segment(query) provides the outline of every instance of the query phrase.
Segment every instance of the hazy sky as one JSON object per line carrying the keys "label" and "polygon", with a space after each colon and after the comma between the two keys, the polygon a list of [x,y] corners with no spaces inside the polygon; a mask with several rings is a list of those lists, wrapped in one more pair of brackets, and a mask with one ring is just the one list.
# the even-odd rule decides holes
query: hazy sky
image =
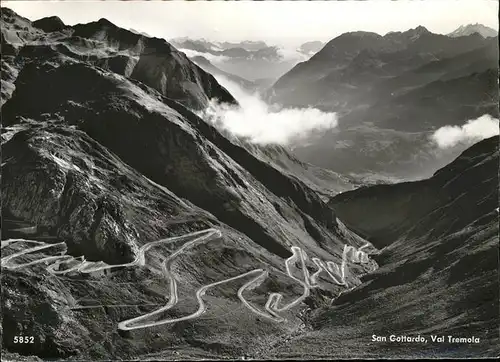
{"label": "hazy sky", "polygon": [[311,40],[329,40],[344,32],[358,30],[373,31],[383,35],[390,31],[406,30],[421,25],[436,33],[449,33],[460,25],[478,22],[498,30],[498,0],[403,0],[397,1],[381,0],[359,1],[210,1],[73,1],[2,1],[2,6],[9,7],[21,15],[33,20],[46,16],[57,15],[68,25],[93,21],[103,17],[124,28],[132,28],[159,37],[168,39],[185,36],[219,41],[262,40],[278,44],[296,44]]}

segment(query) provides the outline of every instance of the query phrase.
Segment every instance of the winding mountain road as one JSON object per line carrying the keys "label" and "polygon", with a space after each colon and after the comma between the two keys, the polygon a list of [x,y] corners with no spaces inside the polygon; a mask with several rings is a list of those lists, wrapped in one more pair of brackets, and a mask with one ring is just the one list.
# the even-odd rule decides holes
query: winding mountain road
{"label": "winding mountain road", "polygon": [[[175,258],[183,253],[188,249],[198,244],[222,237],[222,233],[217,229],[211,228],[179,236],[167,238],[145,244],[138,250],[136,258],[132,262],[115,265],[110,265],[103,262],[88,262],[83,256],[75,257],[65,254],[67,248],[65,243],[49,244],[37,241],[22,239],[10,239],[1,242],[2,249],[14,243],[21,242],[35,244],[35,247],[17,252],[2,258],[1,263],[2,268],[14,270],[43,263],[52,262],[45,269],[53,275],[60,275],[77,272],[82,273],[89,273],[121,267],[146,266],[146,252],[153,247],[162,244],[170,244],[185,239],[189,240],[163,260],[161,272],[169,282],[169,290],[168,303],[160,308],[146,314],[120,322],[117,327],[122,330],[133,330],[175,323],[196,318],[202,315],[208,309],[202,298],[209,289],[222,284],[254,276],[240,287],[237,294],[243,305],[254,313],[275,322],[283,322],[287,320],[279,314],[294,308],[310,295],[310,290],[319,286],[318,278],[323,270],[327,273],[334,283],[349,288],[345,278],[345,272],[348,257],[354,263],[365,263],[369,261],[368,255],[360,250],[369,245],[369,243],[358,249],[344,244],[342,263],[341,267],[330,261],[326,263],[318,258],[313,257],[312,262],[318,267],[317,271],[310,275],[306,265],[307,253],[298,246],[291,246],[292,256],[285,260],[286,275],[303,286],[303,293],[294,300],[282,305],[283,293],[271,293],[262,311],[244,297],[244,293],[258,287],[269,275],[268,271],[260,268],[249,271],[236,276],[202,286],[196,291],[195,296],[198,303],[198,309],[193,313],[183,317],[154,320],[154,318],[174,307],[179,302],[177,282],[171,271],[172,264]],[[62,247],[63,251],[60,255],[46,257],[25,263],[15,264],[14,260],[26,254],[57,247]],[[293,275],[292,266],[297,264],[299,260],[302,273],[302,280]],[[68,269],[59,270],[62,263],[68,264],[73,263]]]}

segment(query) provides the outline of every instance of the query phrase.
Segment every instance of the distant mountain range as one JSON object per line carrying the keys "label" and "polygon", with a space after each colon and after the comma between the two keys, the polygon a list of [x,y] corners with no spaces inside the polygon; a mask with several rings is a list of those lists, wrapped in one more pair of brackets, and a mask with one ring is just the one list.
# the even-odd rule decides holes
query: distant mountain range
{"label": "distant mountain range", "polygon": [[274,46],[269,46],[263,42],[248,42],[248,41],[239,43],[217,42],[212,42],[202,39],[192,40],[194,39],[179,38],[181,39],[173,39],[169,41],[180,50],[187,49],[203,53],[232,58],[246,58],[267,60],[271,61],[275,60],[279,60],[282,58],[278,51],[278,47]]}
{"label": "distant mountain range", "polygon": [[[340,119],[339,129],[348,129],[348,132],[328,132],[306,146],[294,144],[294,152],[302,159],[337,171],[354,172],[355,164],[367,165],[365,176],[382,172],[388,178],[413,178],[420,174],[429,175],[433,170],[446,164],[462,150],[465,145],[459,145],[457,149],[436,152],[429,144],[429,133],[444,125],[462,125],[468,120],[487,114],[495,115],[497,95],[494,80],[498,62],[498,37],[494,30],[479,24],[472,24],[459,28],[448,35],[435,34],[421,26],[401,32],[391,32],[383,36],[368,32],[345,33],[326,43],[313,41],[302,44],[296,52],[311,58],[298,63],[264,92],[269,102],[292,107],[314,107],[327,111],[336,111]],[[278,73],[292,64],[285,62],[279,49],[262,42],[220,43],[183,38],[175,44],[208,70],[232,80],[248,90],[261,89]],[[263,80],[254,81],[264,73],[269,76]],[[416,156],[412,154],[414,148],[419,150]],[[387,143],[399,146],[386,148]],[[390,159],[390,166],[386,167],[385,162]],[[199,54],[206,54],[204,61]],[[353,156],[357,163],[352,162]]]}
{"label": "distant mountain range", "polygon": [[477,32],[465,36],[454,37],[432,33],[422,26],[403,32],[392,32],[383,36],[368,32],[354,32],[342,34],[329,42],[309,60],[300,63],[277,81],[267,92],[269,102],[295,107],[316,107],[326,111],[338,112],[340,129],[328,132],[306,146],[298,145],[294,150],[299,158],[334,170],[346,172],[358,172],[361,164],[367,173],[384,173],[388,176],[411,178],[431,172],[447,163],[467,146],[463,145],[453,151],[434,151],[428,142],[429,134],[445,125],[461,125],[486,113],[498,118],[498,36],[485,38]]}
{"label": "distant mountain range", "polygon": [[194,39],[187,37],[181,37],[175,38],[169,40],[170,43],[194,50],[198,50],[208,52],[213,52],[237,48],[240,48],[250,52],[261,50],[270,47],[263,41],[249,41],[247,40],[239,42],[228,42],[226,41],[222,42],[210,41],[206,39],[202,38],[198,39]]}
{"label": "distant mountain range", "polygon": [[[312,41],[304,43],[296,49],[285,50],[276,46],[271,46],[262,41],[220,42],[216,42],[203,39],[193,39],[186,37],[172,39],[171,43],[179,49],[186,52],[187,56],[203,56],[212,62],[217,67],[222,70],[249,80],[254,80],[258,78],[276,79],[298,63],[303,62],[317,53],[326,45],[322,41]],[[392,52],[405,48],[409,43],[414,42],[423,35],[425,40],[431,33],[424,27],[420,26],[404,32],[391,32],[382,37],[375,33],[361,32],[355,32],[342,35],[344,41],[350,43],[356,49],[365,49],[368,53],[372,50]],[[493,29],[480,24],[471,24],[460,27],[451,33],[447,37],[462,37],[477,34],[485,38],[497,36],[498,32]],[[435,49],[428,49],[434,53],[427,54],[427,60],[432,59],[432,54],[440,51],[438,42]],[[364,44],[355,40],[356,34],[365,40]],[[375,40],[373,44],[368,44],[371,38]],[[256,74],[255,69],[259,69],[261,74]],[[322,56],[328,54],[326,50],[322,52]],[[349,49],[341,46],[344,52]],[[337,53],[335,58],[339,60]],[[443,43],[445,47],[450,46]],[[336,45],[340,45],[338,40]]]}
{"label": "distant mountain range", "polygon": [[288,50],[277,46],[271,46],[262,41],[244,41],[235,43],[227,42],[215,42],[202,39],[184,38],[171,39],[171,43],[189,56],[202,56],[209,60],[213,65],[224,71],[252,81],[270,79],[267,83],[271,83],[289,70],[300,61],[306,60],[324,45],[320,42],[307,42],[297,49]]}
{"label": "distant mountain range", "polygon": [[477,33],[468,36],[455,38],[432,33],[423,27],[419,27],[407,31],[389,33],[384,36],[368,32],[353,32],[343,34],[327,43],[321,50],[308,60],[300,63],[277,81],[271,90],[271,101],[297,106],[307,106],[311,105],[338,110],[344,101],[358,106],[360,101],[367,102],[373,98],[372,89],[377,89],[380,82],[391,81],[403,74],[432,62],[450,59],[461,54],[493,44],[495,38],[485,39]]}
{"label": "distant mountain range", "polygon": [[454,31],[446,35],[453,37],[468,36],[475,33],[478,33],[485,38],[498,36],[498,31],[494,29],[478,23],[474,24],[470,24],[461,26]]}

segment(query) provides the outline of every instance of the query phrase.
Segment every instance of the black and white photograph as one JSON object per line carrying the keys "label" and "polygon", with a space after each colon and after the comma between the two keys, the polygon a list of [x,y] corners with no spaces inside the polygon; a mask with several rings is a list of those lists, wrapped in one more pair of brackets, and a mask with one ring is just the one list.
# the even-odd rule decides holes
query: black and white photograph
{"label": "black and white photograph", "polygon": [[244,1],[55,1],[11,0],[1,2],[1,361],[145,361],[407,359],[500,358],[499,249],[499,1],[491,0]]}

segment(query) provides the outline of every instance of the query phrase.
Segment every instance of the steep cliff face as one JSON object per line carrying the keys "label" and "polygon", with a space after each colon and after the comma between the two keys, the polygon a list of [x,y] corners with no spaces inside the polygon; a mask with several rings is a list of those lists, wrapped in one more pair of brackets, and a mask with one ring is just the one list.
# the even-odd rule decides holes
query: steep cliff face
{"label": "steep cliff face", "polygon": [[[1,81],[10,85],[2,107],[2,213],[4,217],[2,248],[2,280],[3,348],[9,352],[48,358],[89,359],[138,358],[161,352],[161,359],[176,356],[164,346],[173,346],[186,357],[235,356],[266,351],[268,345],[304,328],[303,316],[307,308],[318,308],[347,288],[359,285],[361,275],[378,267],[372,259],[345,260],[345,273],[340,273],[346,245],[358,248],[367,242],[346,228],[327,204],[302,180],[275,164],[271,152],[265,157],[255,157],[262,151],[225,136],[193,112],[214,96],[231,103],[233,99],[215,80],[162,40],[151,39],[120,29],[105,20],[72,27],[63,26],[56,18],[44,19],[34,24],[6,10],[1,28],[13,53],[1,65],[13,71]],[[146,328],[131,322],[132,329],[117,328],[118,324],[136,317],[145,319]],[[37,336],[28,346],[14,343],[14,336],[22,334]],[[376,250],[369,243],[364,250],[372,254]]]}

